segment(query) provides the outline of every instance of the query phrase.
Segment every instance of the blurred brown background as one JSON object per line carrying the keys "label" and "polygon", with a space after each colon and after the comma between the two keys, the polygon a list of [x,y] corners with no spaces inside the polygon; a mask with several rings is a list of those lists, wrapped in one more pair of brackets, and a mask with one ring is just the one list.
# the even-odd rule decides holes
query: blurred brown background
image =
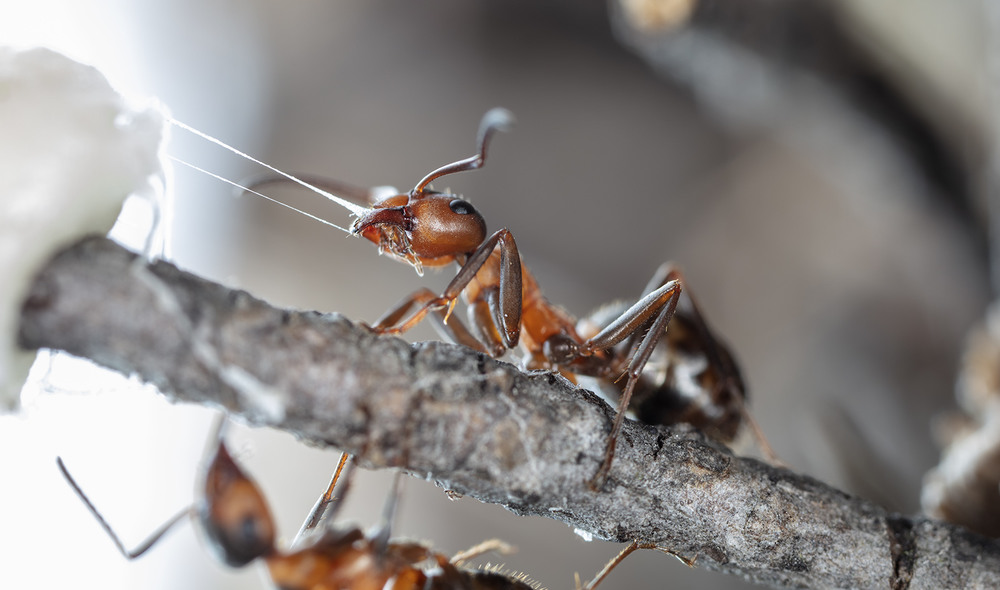
{"label": "blurred brown background", "polygon": [[[519,118],[514,131],[496,137],[485,169],[446,179],[484,214],[491,229],[507,226],[550,299],[581,315],[605,301],[635,297],[665,259],[681,264],[710,321],[731,344],[749,383],[753,412],[779,455],[794,468],[904,513],[918,511],[920,479],[939,456],[930,434],[931,418],[952,406],[952,385],[963,333],[982,313],[989,296],[982,181],[990,119],[985,83],[988,63],[983,9],[979,2],[779,2],[747,2],[731,16],[716,2],[703,2],[689,22],[670,32],[638,32],[615,3],[589,2],[237,2],[154,2],[141,9],[109,2],[105,26],[126,31],[138,88],[163,100],[177,118],[286,170],[317,173],[363,185],[411,186],[429,170],[472,153],[478,118],[491,106],[505,106]],[[438,290],[451,270],[419,278],[406,266],[378,256],[371,245],[265,202],[232,197],[228,186],[178,166],[171,255],[180,265],[286,306],[337,312],[371,322],[403,295],[423,284]],[[84,417],[89,429],[117,433],[98,445],[94,436],[61,434],[58,453],[72,446],[95,502],[115,505],[111,493],[138,496],[153,510],[109,515],[135,542],[186,501],[211,413],[165,406],[126,418]],[[571,588],[574,570],[586,579],[619,549],[613,544],[585,541],[557,521],[521,518],[467,498],[452,503],[432,484],[409,480],[395,531],[451,553],[495,536],[517,545],[521,552],[499,559],[552,588]],[[123,579],[123,587],[166,588],[256,587],[255,574],[235,575],[212,562],[188,531],[174,535],[139,564],[124,564],[66,492],[49,511],[82,522],[72,540],[108,554],[81,563],[76,579]],[[325,483],[337,455],[303,448],[282,434],[238,430],[235,445],[271,497],[284,534],[291,536]],[[603,588],[742,588],[740,580],[686,567],[666,555],[646,551],[626,561]],[[262,171],[175,128],[166,152],[234,179]],[[375,525],[387,479],[385,474],[364,474],[348,505],[359,522]],[[343,212],[291,188],[279,195],[343,225],[350,221]],[[158,448],[120,449],[127,437],[160,439]],[[151,462],[141,476],[121,466]],[[45,422],[45,402],[29,419]],[[46,471],[44,486],[61,486]]]}

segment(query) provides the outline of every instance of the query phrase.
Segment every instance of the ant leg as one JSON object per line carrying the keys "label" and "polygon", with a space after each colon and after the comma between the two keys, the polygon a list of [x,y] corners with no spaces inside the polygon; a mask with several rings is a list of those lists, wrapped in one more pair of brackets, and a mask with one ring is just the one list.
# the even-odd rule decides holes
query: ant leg
{"label": "ant leg", "polygon": [[667,326],[675,311],[681,292],[681,281],[671,280],[662,286],[648,294],[581,346],[582,354],[589,354],[593,351],[612,347],[633,335],[654,318],[652,324],[646,332],[629,362],[626,373],[628,380],[621,395],[616,415],[607,440],[603,462],[595,475],[587,484],[595,491],[602,488],[609,472],[618,438],[633,391],[645,365],[660,339],[665,334]]}
{"label": "ant leg", "polygon": [[776,467],[788,468],[788,466],[777,454],[766,438],[760,426],[749,410],[745,400],[741,398],[740,402],[741,412],[754,438],[759,446],[761,451],[767,459],[769,463]]}
{"label": "ant leg", "polygon": [[515,547],[505,542],[498,539],[489,539],[456,554],[450,559],[450,563],[456,566],[489,552],[496,552],[502,554],[509,554],[516,551]]}
{"label": "ant leg", "polygon": [[342,499],[345,495],[350,479],[350,471],[345,478],[345,482],[342,487],[341,494],[337,499],[333,497],[334,489],[350,457],[349,453],[342,453],[337,466],[326,490],[311,510],[309,515],[291,543],[291,547],[296,547],[305,535],[314,529],[325,519],[334,515],[339,507]]}
{"label": "ant leg", "polygon": [[633,552],[640,549],[653,549],[663,552],[676,558],[689,567],[694,567],[695,563],[695,559],[689,559],[654,543],[644,543],[637,541],[633,541],[608,562],[595,576],[592,580],[582,587],[580,586],[578,573],[576,586],[578,590],[594,590],[597,586],[616,567]]}
{"label": "ant leg", "polygon": [[506,348],[513,348],[517,343],[520,333],[522,294],[522,284],[521,263],[516,244],[510,231],[505,228],[497,231],[485,241],[466,261],[441,295],[428,301],[404,322],[394,327],[377,329],[378,332],[396,334],[407,331],[420,322],[432,309],[445,308],[451,309],[462,292],[471,282],[479,271],[491,256],[495,248],[500,247],[500,271],[496,311],[494,321]]}
{"label": "ant leg", "polygon": [[[456,343],[464,345],[485,354],[490,354],[489,346],[484,345],[482,341],[477,339],[459,319],[455,318],[448,323],[448,311],[442,308],[436,308],[432,317],[436,320],[433,325],[442,337]],[[392,330],[409,311],[416,305],[426,305],[438,297],[427,288],[421,288],[403,299],[379,318],[372,327],[376,332],[386,332]]]}
{"label": "ant leg", "polygon": [[[720,345],[714,336],[704,317],[696,300],[681,272],[673,263],[667,262],[660,266],[647,286],[651,290],[659,284],[663,284],[670,280],[677,280],[685,285],[685,302],[680,304],[689,310],[691,319],[701,341],[705,343],[706,353],[709,357],[709,362],[723,373],[727,379],[739,380],[739,372],[730,356],[721,352]],[[742,391],[739,397],[743,397]]]}
{"label": "ant leg", "polygon": [[661,264],[650,279],[642,292],[644,296],[670,281],[675,279],[679,280],[686,285],[685,281],[680,270],[674,263],[668,262]]}
{"label": "ant leg", "polygon": [[477,138],[478,151],[476,155],[441,167],[431,172],[418,182],[411,192],[412,196],[420,196],[431,182],[443,176],[459,172],[478,169],[484,164],[488,145],[491,138],[496,131],[507,131],[513,125],[514,117],[510,112],[502,108],[494,108],[485,113],[481,120]]}
{"label": "ant leg", "polygon": [[479,298],[470,304],[468,310],[470,325],[476,330],[479,341],[485,343],[488,350],[487,354],[499,358],[507,349],[496,327],[496,318],[490,305],[498,299],[498,291],[495,287],[485,299]]}
{"label": "ant leg", "polygon": [[580,346],[580,356],[592,354],[599,350],[611,348],[640,331],[643,326],[658,316],[666,307],[670,307],[672,314],[682,289],[681,280],[671,280],[645,295],[617,318],[610,322],[595,335],[589,339]]}
{"label": "ant leg", "polygon": [[141,544],[133,550],[126,549],[122,541],[78,485],[65,466],[61,458],[57,457],[56,462],[63,476],[77,495],[109,536],[117,549],[127,559],[132,560],[141,556],[160,540],[164,535],[186,516],[194,515],[194,506],[189,506],[178,513],[162,525]]}
{"label": "ant leg", "polygon": [[636,541],[633,541],[608,562],[587,584],[581,587],[578,574],[576,574],[576,584],[577,590],[593,590],[603,581],[605,577],[627,557],[635,551],[641,548],[650,548]]}
{"label": "ant leg", "polygon": [[396,509],[399,503],[401,492],[401,472],[397,470],[394,475],[389,494],[383,509],[382,521],[378,531],[372,538],[372,545],[376,555],[384,555],[389,546],[391,534],[391,527],[394,520]]}

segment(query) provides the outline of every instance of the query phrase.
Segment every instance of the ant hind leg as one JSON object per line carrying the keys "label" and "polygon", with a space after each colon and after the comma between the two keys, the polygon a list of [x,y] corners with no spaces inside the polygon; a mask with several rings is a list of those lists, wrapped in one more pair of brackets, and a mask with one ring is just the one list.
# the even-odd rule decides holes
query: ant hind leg
{"label": "ant hind leg", "polygon": [[629,361],[626,373],[628,379],[620,397],[617,412],[607,442],[603,461],[596,474],[587,484],[594,490],[601,490],[609,472],[617,441],[631,397],[642,371],[659,341],[666,332],[667,327],[676,309],[681,292],[680,280],[671,280],[646,295],[580,347],[584,355],[597,350],[610,348],[627,339],[636,337],[637,332],[645,331]]}

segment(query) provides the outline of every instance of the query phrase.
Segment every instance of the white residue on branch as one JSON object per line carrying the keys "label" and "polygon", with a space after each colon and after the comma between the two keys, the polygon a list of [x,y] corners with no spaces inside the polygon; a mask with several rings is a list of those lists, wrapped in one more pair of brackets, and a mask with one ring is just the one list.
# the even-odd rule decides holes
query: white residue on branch
{"label": "white residue on branch", "polygon": [[57,252],[87,234],[106,233],[112,228],[127,195],[151,191],[152,180],[162,176],[160,147],[165,125],[160,110],[151,105],[143,108],[131,107],[98,70],[46,49],[17,50],[0,46],[0,168],[0,347],[0,411],[18,407],[19,395],[35,353],[21,350],[16,343],[21,306],[37,271]]}

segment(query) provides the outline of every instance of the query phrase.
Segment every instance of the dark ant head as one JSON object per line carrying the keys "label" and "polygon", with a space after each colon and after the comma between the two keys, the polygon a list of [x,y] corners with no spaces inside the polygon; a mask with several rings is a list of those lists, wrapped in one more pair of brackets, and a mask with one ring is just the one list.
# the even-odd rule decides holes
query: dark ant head
{"label": "dark ant head", "polygon": [[494,108],[487,112],[481,121],[478,136],[478,154],[436,169],[423,178],[409,193],[392,196],[376,204],[355,222],[351,231],[377,244],[382,252],[386,252],[414,266],[420,272],[422,265],[437,266],[447,264],[459,257],[472,253],[486,238],[486,225],[482,216],[467,202],[455,196],[430,190],[429,185],[433,180],[458,172],[477,169],[483,165],[490,139],[496,131],[509,129],[514,117],[503,108]]}
{"label": "dark ant head", "polygon": [[204,502],[198,511],[211,545],[221,560],[233,567],[242,567],[257,558],[270,554],[274,549],[275,527],[264,497],[257,485],[235,463],[221,440],[206,473]]}

